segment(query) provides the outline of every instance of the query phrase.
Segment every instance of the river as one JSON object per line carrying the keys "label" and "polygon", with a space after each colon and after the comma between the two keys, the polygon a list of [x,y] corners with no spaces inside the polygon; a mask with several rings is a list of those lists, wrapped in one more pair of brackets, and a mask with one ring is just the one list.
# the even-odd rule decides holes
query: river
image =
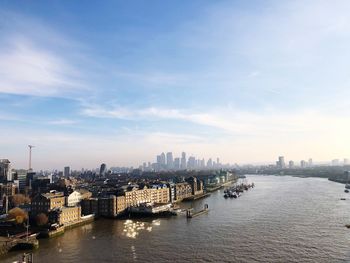
{"label": "river", "polygon": [[[223,190],[216,191],[208,198],[196,201],[192,206],[196,209],[200,209],[207,203],[210,209],[209,213],[190,219],[182,215],[170,218],[143,220],[122,220],[100,219],[90,224],[69,230],[62,236],[51,239],[40,240],[40,249],[34,252],[35,262],[223,262],[350,262],[350,229],[345,228],[345,224],[350,223],[350,194],[344,193],[344,185],[319,178],[302,178],[286,176],[247,176],[247,181],[255,183],[256,187],[246,192],[237,199],[223,199]],[[19,259],[20,252],[11,252],[3,261],[10,262]],[[339,200],[346,196],[347,200]]]}

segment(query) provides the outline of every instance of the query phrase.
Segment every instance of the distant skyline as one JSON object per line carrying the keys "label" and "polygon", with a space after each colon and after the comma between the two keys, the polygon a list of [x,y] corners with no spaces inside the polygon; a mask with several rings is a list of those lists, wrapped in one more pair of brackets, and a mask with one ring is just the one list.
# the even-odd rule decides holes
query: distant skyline
{"label": "distant skyline", "polygon": [[144,161],[152,160],[160,152],[170,151],[209,158],[217,155],[223,163],[270,163],[282,154],[288,160],[301,161],[312,157],[317,163],[350,157],[349,117],[350,79],[348,71],[350,67],[350,1],[342,1],[248,1],[116,1],[91,2],[65,1],[5,1],[0,2],[0,158],[8,158],[16,168],[26,168],[28,164],[28,144],[35,145],[32,164],[34,169],[49,169],[70,166],[74,169],[99,167],[102,162],[112,166],[137,166]]}

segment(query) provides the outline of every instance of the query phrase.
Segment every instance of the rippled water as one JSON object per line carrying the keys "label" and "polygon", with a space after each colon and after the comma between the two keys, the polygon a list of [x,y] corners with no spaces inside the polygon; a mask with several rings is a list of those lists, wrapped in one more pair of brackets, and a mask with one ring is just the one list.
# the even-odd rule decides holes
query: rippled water
{"label": "rippled water", "polygon": [[[268,176],[248,176],[248,180],[256,184],[255,188],[246,192],[239,199],[223,199],[223,190],[214,193],[208,198],[193,203],[194,209],[201,209],[205,203],[209,204],[209,213],[189,220],[182,216],[164,219],[146,220],[113,220],[101,219],[93,223],[67,231],[64,235],[53,239],[40,241],[40,249],[34,253],[35,262],[350,262],[350,230],[343,226],[350,222],[350,195],[343,192],[344,186],[324,179]],[[18,259],[18,253],[13,253],[3,261],[10,262]],[[341,197],[349,197],[344,201],[340,200]]]}

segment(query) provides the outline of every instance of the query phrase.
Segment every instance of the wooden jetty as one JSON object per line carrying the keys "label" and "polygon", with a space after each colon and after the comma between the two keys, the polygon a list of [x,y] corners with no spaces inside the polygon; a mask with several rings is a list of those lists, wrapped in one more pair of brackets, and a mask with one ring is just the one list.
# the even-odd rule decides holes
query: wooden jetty
{"label": "wooden jetty", "polygon": [[193,208],[187,209],[186,212],[186,217],[188,218],[192,218],[203,214],[208,213],[209,210],[208,205],[209,204],[205,204],[204,207],[204,209],[196,212],[193,212]]}

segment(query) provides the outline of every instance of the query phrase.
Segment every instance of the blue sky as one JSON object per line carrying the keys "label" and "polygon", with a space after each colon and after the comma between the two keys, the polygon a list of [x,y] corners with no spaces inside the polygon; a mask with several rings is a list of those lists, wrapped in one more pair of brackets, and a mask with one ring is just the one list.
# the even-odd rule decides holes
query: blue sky
{"label": "blue sky", "polygon": [[154,156],[161,151],[173,151],[176,155],[183,151],[206,158],[219,156],[224,163],[271,162],[280,154],[296,161],[313,157],[317,162],[350,156],[349,124],[350,44],[350,3],[346,1],[166,1],[0,1],[0,80],[1,158],[9,158],[16,167],[27,167],[27,144],[34,144],[34,169],[59,168],[69,164],[72,168],[95,167],[102,162],[112,165],[136,165],[144,161],[154,161]]}

